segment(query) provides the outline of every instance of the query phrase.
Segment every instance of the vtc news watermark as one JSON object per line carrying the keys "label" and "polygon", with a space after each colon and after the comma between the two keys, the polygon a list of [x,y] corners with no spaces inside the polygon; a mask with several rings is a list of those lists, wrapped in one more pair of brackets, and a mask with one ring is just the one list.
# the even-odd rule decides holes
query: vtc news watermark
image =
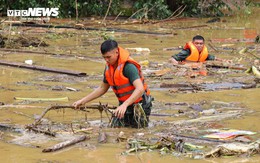
{"label": "vtc news watermark", "polygon": [[44,19],[41,17],[46,17],[49,21],[50,17],[49,19],[50,16],[55,17],[57,17],[59,14],[59,8],[29,8],[26,10],[7,10],[7,16],[12,17],[21,17],[21,19],[32,20],[40,20]]}

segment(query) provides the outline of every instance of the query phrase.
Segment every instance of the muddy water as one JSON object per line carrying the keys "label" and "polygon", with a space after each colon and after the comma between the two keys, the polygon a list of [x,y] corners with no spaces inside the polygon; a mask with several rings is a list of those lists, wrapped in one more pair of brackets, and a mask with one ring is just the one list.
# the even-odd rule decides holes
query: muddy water
{"label": "muddy water", "polygon": [[[90,57],[100,57],[100,60],[86,60],[76,57],[65,57],[49,55],[18,53],[9,53],[1,52],[1,60],[5,60],[19,62],[24,62],[25,60],[32,59],[35,65],[86,72],[89,76],[83,78],[30,70],[0,66],[0,102],[7,104],[24,105],[37,106],[34,108],[18,108],[12,107],[4,108],[0,108],[0,122],[7,124],[15,124],[21,127],[34,121],[34,117],[40,115],[45,107],[55,104],[70,104],[89,93],[98,86],[101,81],[104,67],[104,63],[99,53],[99,46],[102,41],[101,35],[95,32],[79,31],[74,31],[71,37],[62,36],[58,39],[49,39],[51,46],[43,49],[39,48],[26,49],[26,50],[43,51],[87,56]],[[84,144],[75,146],[53,153],[41,153],[42,149],[61,141],[47,136],[39,136],[37,140],[33,135],[25,135],[21,133],[6,132],[1,136],[3,141],[0,141],[1,148],[0,151],[2,162],[119,162],[202,162],[214,161],[218,162],[259,162],[260,156],[240,159],[235,157],[206,160],[195,160],[188,158],[179,158],[172,155],[161,156],[158,151],[146,152],[140,152],[128,156],[120,155],[120,153],[126,150],[125,143],[116,143],[112,140],[105,144],[97,144],[98,127],[96,127],[91,134],[92,139]],[[164,51],[163,48],[175,47],[182,46],[196,34],[204,35],[207,42],[211,39],[228,38],[244,39],[244,29],[250,28],[255,29],[258,34],[260,33],[259,25],[260,21],[257,17],[258,9],[253,9],[252,15],[243,15],[221,18],[223,22],[218,22],[210,24],[205,23],[208,19],[184,19],[172,22],[150,25],[122,25],[121,28],[125,28],[161,32],[171,32],[175,35],[163,36],[136,34],[116,33],[108,32],[107,34],[117,39],[121,46],[127,48],[143,47],[151,50],[150,55],[132,55],[138,61],[148,60],[157,63],[166,63],[169,57],[180,50]],[[240,106],[255,111],[236,119],[225,120],[219,123],[225,128],[232,128],[260,132],[259,122],[260,108],[260,88],[253,89],[242,89],[206,92],[190,93],[171,93],[167,90],[163,91],[154,89],[152,93],[156,101],[164,103],[171,102],[186,102],[191,104],[206,101],[210,103],[214,101],[218,101],[230,103],[236,103]],[[231,44],[235,51],[216,52],[210,48],[210,53],[222,58],[238,61],[246,65],[251,65],[252,58],[237,52],[246,46],[255,46],[255,44],[238,43],[214,42],[212,44],[217,47],[224,47],[223,44]],[[64,111],[51,111],[45,117],[52,121],[67,124],[78,122],[86,126],[86,115],[80,112],[76,112],[68,109]],[[26,97],[49,98],[68,97],[70,101],[31,103],[14,100],[14,97]],[[117,135],[120,131],[124,131],[129,137],[136,133],[142,132],[146,133],[153,132],[161,126],[155,128],[151,127],[144,129],[104,129],[109,135],[113,136]],[[94,101],[116,105],[117,103],[116,99],[111,91],[99,99]],[[96,111],[91,111],[87,116],[87,120],[92,123],[100,124],[100,114]],[[199,80],[211,80],[212,77],[204,78],[188,79],[184,77],[174,77],[173,82]],[[171,122],[180,119],[172,117],[151,117],[151,121],[164,120]],[[56,86],[70,87],[80,90],[77,92],[72,92],[68,90],[57,91],[53,89]],[[207,24],[207,27],[186,29],[179,29],[182,27],[189,27]],[[13,140],[14,138],[25,137],[22,145]],[[176,113],[175,107],[164,111],[164,113]],[[29,143],[40,146],[40,148],[35,148],[25,145]],[[153,79],[147,79],[148,83],[160,82]],[[246,75],[243,72],[238,75]],[[38,36],[43,38],[44,34]],[[130,40],[135,42],[128,42]]]}

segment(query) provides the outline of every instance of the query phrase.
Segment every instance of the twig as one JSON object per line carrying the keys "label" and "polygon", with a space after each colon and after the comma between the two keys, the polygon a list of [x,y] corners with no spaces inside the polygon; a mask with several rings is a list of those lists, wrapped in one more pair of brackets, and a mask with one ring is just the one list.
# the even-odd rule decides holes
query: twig
{"label": "twig", "polygon": [[211,43],[207,44],[216,52],[218,52],[218,51]]}
{"label": "twig", "polygon": [[118,17],[122,14],[122,12],[121,10],[114,20],[115,21],[116,21]]}
{"label": "twig", "polygon": [[70,125],[70,126],[73,133],[75,134],[72,124],[71,122]]}
{"label": "twig", "polygon": [[142,8],[138,10],[130,16],[127,20],[130,19],[136,14],[141,11],[145,9],[146,8]]}
{"label": "twig", "polygon": [[21,115],[31,119],[35,119],[33,117],[27,114],[21,112],[15,111],[11,111],[19,115]]}
{"label": "twig", "polygon": [[152,24],[154,24],[158,23],[172,20],[176,18],[183,12],[186,7],[186,4],[183,8],[177,15],[173,16],[174,13],[175,15],[176,11],[178,11],[182,6],[177,9],[171,16],[165,19],[157,21]]}
{"label": "twig", "polygon": [[112,2],[112,0],[110,0],[109,5],[104,18],[102,21],[102,23],[103,25],[105,21],[110,9]]}
{"label": "twig", "polygon": [[260,57],[256,55],[251,52],[247,51],[246,53],[248,53],[257,58],[258,59],[260,59]]}
{"label": "twig", "polygon": [[167,18],[163,20],[168,20],[172,18],[176,12],[182,8],[184,6],[181,6],[171,14],[168,18]]}
{"label": "twig", "polygon": [[[182,15],[182,13],[185,9],[187,6],[185,5],[183,9],[176,15],[173,17],[174,18],[178,17],[181,13]],[[172,19],[172,18],[171,18],[171,19]]]}

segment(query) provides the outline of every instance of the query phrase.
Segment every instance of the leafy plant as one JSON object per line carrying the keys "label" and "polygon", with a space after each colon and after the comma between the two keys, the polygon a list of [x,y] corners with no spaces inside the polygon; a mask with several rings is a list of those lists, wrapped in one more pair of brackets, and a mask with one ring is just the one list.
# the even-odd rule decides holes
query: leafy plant
{"label": "leafy plant", "polygon": [[134,4],[134,8],[136,11],[136,12],[133,16],[133,17],[141,19],[162,19],[166,18],[170,16],[172,12],[168,9],[168,5],[167,5],[165,0],[139,0],[141,1],[136,1]]}

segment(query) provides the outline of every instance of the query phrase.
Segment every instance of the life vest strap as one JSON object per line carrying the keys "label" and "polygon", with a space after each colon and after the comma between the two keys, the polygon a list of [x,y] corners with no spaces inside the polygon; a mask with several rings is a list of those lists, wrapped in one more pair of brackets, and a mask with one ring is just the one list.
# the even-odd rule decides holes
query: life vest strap
{"label": "life vest strap", "polygon": [[120,94],[116,93],[116,95],[119,99],[120,98],[127,95],[131,94],[135,91],[133,90],[123,93]]}
{"label": "life vest strap", "polygon": [[129,83],[126,84],[125,84],[118,86],[112,86],[113,89],[117,90],[125,88],[129,86],[133,86]]}

